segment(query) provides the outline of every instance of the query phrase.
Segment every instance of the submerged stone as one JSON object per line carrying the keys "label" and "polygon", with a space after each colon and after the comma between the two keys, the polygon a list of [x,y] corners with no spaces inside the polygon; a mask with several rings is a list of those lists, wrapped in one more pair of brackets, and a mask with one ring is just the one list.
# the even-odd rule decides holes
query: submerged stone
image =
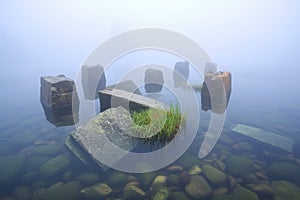
{"label": "submerged stone", "polygon": [[209,181],[215,185],[219,185],[225,183],[227,177],[226,176],[222,171],[209,165],[205,165],[202,167],[203,171],[203,172],[205,176]]}
{"label": "submerged stone", "polygon": [[84,173],[83,173],[78,176],[77,179],[83,186],[87,186],[89,185],[96,184],[100,179],[99,175],[95,173],[91,173],[88,172]]}
{"label": "submerged stone", "polygon": [[162,186],[161,186],[154,188],[151,192],[151,200],[167,200],[171,193],[170,189],[166,187]]}
{"label": "submerged stone", "polygon": [[212,191],[211,187],[210,186],[203,177],[196,175],[191,177],[191,180],[188,185],[185,186],[185,192],[191,197],[195,199],[199,199],[207,197]]}
{"label": "submerged stone", "polygon": [[39,169],[40,174],[46,177],[51,177],[61,173],[67,168],[71,161],[69,157],[62,155],[60,155],[53,158],[47,162],[42,165]]}
{"label": "submerged stone", "polygon": [[234,190],[233,192],[232,199],[233,200],[259,200],[258,196],[252,191],[241,186],[242,185],[237,185]]}
{"label": "submerged stone", "polygon": [[113,172],[113,173],[109,175],[106,179],[106,183],[108,183],[111,187],[116,188],[117,188],[121,187],[125,185],[127,181],[126,179],[126,175],[124,173],[116,171]]}
{"label": "submerged stone", "polygon": [[175,200],[190,200],[190,198],[183,192],[173,192],[170,197],[170,199]]}
{"label": "submerged stone", "polygon": [[273,163],[267,170],[267,174],[271,179],[276,180],[282,180],[295,181],[299,183],[300,183],[300,167],[292,163],[286,162],[276,162],[278,163]]}
{"label": "submerged stone", "polygon": [[249,173],[255,171],[255,165],[253,161],[248,158],[244,156],[231,155],[227,160],[226,163],[227,170],[233,175],[236,176],[241,176]]}
{"label": "submerged stone", "polygon": [[300,195],[300,188],[293,184],[286,181],[280,180],[276,181],[273,181],[271,184],[272,189],[275,195],[275,200],[294,200],[299,199]]}
{"label": "submerged stone", "polygon": [[85,198],[90,199],[100,199],[107,196],[112,192],[112,188],[106,184],[102,183],[98,183],[98,184],[93,185],[85,188],[80,191],[81,195]]}
{"label": "submerged stone", "polygon": [[146,194],[143,190],[136,186],[132,185],[126,185],[123,190],[123,199],[126,200],[139,200],[144,198]]}
{"label": "submerged stone", "polygon": [[282,135],[258,128],[247,125],[241,124],[237,124],[232,130],[235,132],[248,137],[252,138],[261,142],[272,146],[289,152],[292,152],[293,146],[293,141],[289,138]]}

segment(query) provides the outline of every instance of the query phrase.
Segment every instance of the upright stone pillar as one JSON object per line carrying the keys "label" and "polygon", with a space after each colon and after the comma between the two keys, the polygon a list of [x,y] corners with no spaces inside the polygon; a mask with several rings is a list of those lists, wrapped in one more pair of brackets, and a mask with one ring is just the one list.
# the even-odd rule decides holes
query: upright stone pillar
{"label": "upright stone pillar", "polygon": [[106,85],[106,79],[104,71],[104,68],[100,65],[93,65],[89,66],[87,65],[83,65],[82,68],[82,74],[81,78],[84,95],[85,99],[90,100],[94,100],[98,98],[98,91],[104,89]]}
{"label": "upright stone pillar", "polygon": [[224,113],[227,107],[231,93],[231,73],[227,72],[218,72],[216,73],[209,73],[205,74],[205,78],[201,91],[201,104],[202,110],[206,111],[208,110],[212,110],[212,112],[220,114]]}
{"label": "upright stone pillar", "polygon": [[161,92],[162,89],[164,84],[164,80],[162,71],[154,69],[147,69],[145,72],[144,82],[145,84],[145,89],[146,93],[150,93]]}
{"label": "upright stone pillar", "polygon": [[185,61],[181,61],[183,62],[176,62],[173,73],[174,87],[177,88],[181,86],[185,86],[187,83],[187,82],[189,75],[189,62]]}
{"label": "upright stone pillar", "polygon": [[40,100],[42,105],[44,109],[45,114],[48,121],[57,126],[72,125],[78,121],[79,99],[76,91],[76,87],[74,81],[68,78],[63,75],[59,75],[57,76],[45,76],[41,77]]}

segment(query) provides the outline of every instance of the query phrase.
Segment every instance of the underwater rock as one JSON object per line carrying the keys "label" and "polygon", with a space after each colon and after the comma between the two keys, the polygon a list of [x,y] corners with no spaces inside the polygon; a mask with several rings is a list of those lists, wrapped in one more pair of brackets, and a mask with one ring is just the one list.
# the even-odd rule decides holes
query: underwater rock
{"label": "underwater rock", "polygon": [[153,69],[147,69],[145,72],[144,82],[145,86],[145,89],[146,93],[150,93],[161,92],[162,88],[163,88],[164,82],[163,74],[161,70]]}
{"label": "underwater rock", "polygon": [[258,196],[252,191],[248,189],[241,186],[242,185],[237,185],[234,190],[233,192],[232,199],[233,200],[259,200]]}
{"label": "underwater rock", "polygon": [[165,170],[169,173],[179,173],[183,171],[183,167],[178,165],[172,165],[170,166]]}
{"label": "underwater rock", "polygon": [[238,124],[231,130],[234,131],[236,133],[249,137],[261,142],[272,146],[289,152],[292,152],[293,146],[293,141],[289,138],[286,137],[281,134],[274,133],[269,131],[254,127],[247,125],[242,124]]}
{"label": "underwater rock", "polygon": [[17,179],[21,172],[24,164],[24,158],[23,158],[20,156],[14,155],[16,156],[1,156],[0,159],[0,185],[2,188],[8,186],[14,182]]}
{"label": "underwater rock", "polygon": [[173,186],[180,186],[180,182],[179,175],[175,174],[171,174],[167,177],[167,181],[166,179],[168,185]]}
{"label": "underwater rock", "polygon": [[38,155],[50,156],[54,156],[58,154],[59,154],[62,149],[63,145],[61,144],[47,144],[43,145],[35,146],[32,151],[33,154]]}
{"label": "underwater rock", "polygon": [[112,89],[107,89],[99,91],[99,96],[100,102],[101,112],[105,111],[106,109],[113,108],[121,106],[126,109],[132,111],[136,111],[143,110],[148,108],[161,109],[165,109],[166,105],[151,98],[144,96],[125,91],[126,90]]}
{"label": "underwater rock", "polygon": [[202,169],[197,165],[192,166],[189,170],[189,174],[192,175],[196,175],[202,172]]}
{"label": "underwater rock", "polygon": [[201,168],[203,169],[203,173],[205,176],[211,183],[215,185],[219,185],[225,183],[225,182],[227,178],[225,174],[221,171],[220,170],[209,165],[205,165]]}
{"label": "underwater rock", "polygon": [[186,185],[190,182],[191,178],[190,174],[186,171],[184,171],[180,173],[179,176],[180,183],[184,186]]}
{"label": "underwater rock", "polygon": [[83,89],[85,99],[88,100],[94,100],[98,98],[98,91],[104,89],[106,85],[106,79],[103,66],[99,65],[93,65],[87,66],[89,65],[83,65],[81,71],[81,81]]}
{"label": "underwater rock", "polygon": [[92,185],[97,183],[100,179],[99,175],[95,173],[85,172],[87,173],[83,173],[78,176],[77,175],[77,179],[83,186],[87,186]]}
{"label": "underwater rock", "polygon": [[167,200],[171,193],[170,189],[166,187],[162,186],[161,186],[154,188],[151,192],[150,197],[151,195],[151,200]]}
{"label": "underwater rock", "polygon": [[185,186],[185,192],[191,197],[195,199],[199,199],[207,197],[212,191],[211,187],[210,186],[203,177],[199,176],[200,175],[196,175],[191,177],[191,180],[189,184]]}
{"label": "underwater rock", "polygon": [[48,188],[41,188],[36,190],[33,194],[31,199],[34,200],[52,200],[67,199],[78,200],[79,198],[79,192],[82,187],[79,182],[75,181],[72,181],[67,183],[59,182],[52,185]]}
{"label": "underwater rock", "polygon": [[300,188],[293,184],[283,180],[276,180],[278,181],[273,181],[271,184],[272,189],[275,195],[275,200],[295,200],[299,199],[300,195]]}
{"label": "underwater rock", "polygon": [[108,196],[111,192],[112,194],[112,188],[106,184],[102,183],[98,183],[98,184],[93,185],[85,188],[80,191],[80,193],[84,198],[89,199],[103,199],[101,198]]}
{"label": "underwater rock", "polygon": [[51,177],[61,173],[67,168],[71,161],[69,157],[62,155],[60,155],[53,158],[47,162],[42,165],[39,169],[40,174],[46,177]]}
{"label": "underwater rock", "polygon": [[168,176],[159,175],[155,177],[151,185],[153,187],[161,186],[165,186],[166,185],[167,177]]}
{"label": "underwater rock", "polygon": [[25,166],[26,170],[30,171],[39,169],[40,166],[51,159],[50,157],[46,156],[32,156],[27,159],[26,164]]}
{"label": "underwater rock", "polygon": [[181,166],[185,169],[188,170],[194,166],[195,165],[199,164],[200,162],[198,158],[197,157],[187,153],[183,154],[176,162],[176,164],[177,164]]}
{"label": "underwater rock", "polygon": [[246,187],[250,189],[260,196],[269,197],[273,196],[273,192],[271,186],[269,184],[265,183],[258,183],[256,184],[247,184]]}
{"label": "underwater rock", "polygon": [[212,195],[214,196],[210,199],[213,200],[232,200],[232,195],[228,194],[218,194],[216,195]]}
{"label": "underwater rock", "polygon": [[124,173],[116,171],[115,171],[109,175],[106,179],[106,183],[110,185],[111,187],[118,188],[122,187],[127,183],[126,176]]}
{"label": "underwater rock", "polygon": [[9,143],[17,146],[23,146],[23,147],[34,143],[34,141],[36,141],[38,139],[39,135],[38,131],[36,132],[32,132],[26,131],[22,133],[19,133],[13,136],[9,139]]}
{"label": "underwater rock", "polygon": [[123,190],[123,199],[126,200],[139,200],[144,198],[146,194],[144,191],[136,186],[130,185],[126,185]]}
{"label": "underwater rock", "polygon": [[226,194],[228,191],[229,190],[225,187],[220,187],[222,188],[215,189],[213,192],[214,195],[219,195]]}
{"label": "underwater rock", "polygon": [[248,158],[244,156],[231,155],[227,160],[226,163],[227,170],[233,175],[236,176],[241,176],[249,173],[255,171],[255,165],[253,161]]}
{"label": "underwater rock", "polygon": [[267,175],[273,180],[280,180],[297,181],[299,184],[300,182],[300,168],[296,165],[292,163],[286,162],[275,162],[277,163],[272,163],[270,167],[268,168],[267,169]]}
{"label": "underwater rock", "polygon": [[134,81],[130,80],[125,80],[127,81],[123,81],[113,85],[108,86],[104,89],[112,90],[110,89],[115,89],[122,90],[132,93],[140,95],[142,95],[142,94],[138,87],[135,83]]}
{"label": "underwater rock", "polygon": [[183,192],[173,192],[170,197],[171,200],[190,200],[190,198]]}
{"label": "underwater rock", "polygon": [[138,178],[139,178],[140,181],[142,186],[144,189],[148,189],[150,185],[153,181],[154,179],[157,175],[157,173],[153,172],[147,172],[149,173],[144,173],[140,174]]}
{"label": "underwater rock", "polygon": [[202,85],[201,92],[201,105],[203,111],[212,110],[213,113],[222,114],[224,113],[227,107],[231,93],[231,73],[227,72],[218,72],[216,73],[209,73],[205,74],[205,79]]}
{"label": "underwater rock", "polygon": [[181,62],[176,62],[175,67],[174,65],[173,75],[174,87],[177,88],[182,86],[186,86],[187,85],[187,81],[189,76],[189,62],[185,61]]}
{"label": "underwater rock", "polygon": [[258,183],[259,181],[256,175],[254,174],[256,173],[248,173],[250,174],[246,174],[242,176],[243,183]]}

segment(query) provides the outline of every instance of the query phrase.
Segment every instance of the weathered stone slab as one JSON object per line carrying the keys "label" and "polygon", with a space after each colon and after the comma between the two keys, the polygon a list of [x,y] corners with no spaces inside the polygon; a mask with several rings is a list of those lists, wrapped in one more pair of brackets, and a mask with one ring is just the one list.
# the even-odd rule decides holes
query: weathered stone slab
{"label": "weathered stone slab", "polygon": [[177,88],[181,86],[185,86],[187,85],[187,81],[189,76],[189,62],[185,61],[181,61],[183,62],[176,62],[175,66],[174,67],[173,75],[174,87]]}
{"label": "weathered stone slab", "polygon": [[119,83],[112,85],[106,87],[105,89],[117,89],[122,90],[136,94],[141,95],[142,95],[141,91],[139,90],[137,85],[133,82],[135,81],[129,80],[125,80],[127,81],[123,81]]}
{"label": "weathered stone slab", "polygon": [[205,79],[201,89],[201,104],[202,110],[206,111],[211,109],[213,113],[217,113],[220,114],[224,113],[227,107],[231,93],[231,73],[227,72],[219,72],[215,73],[209,73],[205,74]]}
{"label": "weathered stone slab", "polygon": [[237,133],[244,135],[259,141],[263,143],[268,144],[274,147],[279,148],[286,151],[291,152],[292,152],[293,146],[293,140],[292,140],[289,138],[282,135],[265,130],[250,126],[242,124],[237,124],[232,130]]}
{"label": "weathered stone slab", "polygon": [[113,89],[106,89],[104,90],[100,90],[99,93],[100,104],[101,108],[101,112],[109,108],[121,106],[128,110],[132,110],[136,111],[145,109],[150,108],[161,109],[165,109],[166,105],[153,99],[140,95],[129,92],[123,90]]}
{"label": "weathered stone slab", "polygon": [[73,103],[77,103],[79,102],[78,98],[74,81],[68,78],[67,78],[63,75],[60,75],[56,76],[45,76],[41,77],[40,99],[42,104],[50,108],[51,109],[56,109],[69,106],[72,106]]}
{"label": "weathered stone slab", "polygon": [[164,84],[164,80],[162,71],[154,69],[147,69],[145,72],[144,82],[145,84],[145,90],[148,94],[149,93],[161,92],[162,89]]}
{"label": "weathered stone slab", "polygon": [[[126,152],[130,151],[138,145],[140,141],[138,138],[135,138],[130,135],[133,122],[128,111],[122,107],[118,107],[109,109],[99,114],[80,127],[75,131],[70,134],[70,139],[77,144],[101,167],[105,169],[103,161],[106,163],[114,164],[114,162],[120,159],[127,154]],[[80,153],[79,158],[85,161],[86,159]],[[123,153],[119,152],[118,148],[123,149]],[[69,148],[73,151],[73,148]]]}
{"label": "weathered stone slab", "polygon": [[40,100],[44,110],[47,120],[51,123],[58,127],[61,126],[73,125],[78,121],[78,117],[79,101],[74,81],[68,78],[63,75],[53,76],[41,77]]}
{"label": "weathered stone slab", "polygon": [[81,78],[84,95],[85,99],[92,100],[98,98],[98,90],[101,90],[105,88],[106,84],[106,79],[104,71],[104,68],[100,65],[93,65],[89,66],[87,65],[83,65],[82,68],[82,76]]}

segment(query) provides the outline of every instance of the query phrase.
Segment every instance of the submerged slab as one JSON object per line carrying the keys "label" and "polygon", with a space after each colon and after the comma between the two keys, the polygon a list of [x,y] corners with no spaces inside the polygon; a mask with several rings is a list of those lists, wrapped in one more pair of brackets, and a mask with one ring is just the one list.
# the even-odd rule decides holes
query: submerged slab
{"label": "submerged slab", "polygon": [[250,137],[259,141],[270,145],[281,149],[290,152],[292,152],[293,145],[293,141],[290,138],[265,130],[250,126],[242,124],[237,124],[232,130],[237,133]]}

